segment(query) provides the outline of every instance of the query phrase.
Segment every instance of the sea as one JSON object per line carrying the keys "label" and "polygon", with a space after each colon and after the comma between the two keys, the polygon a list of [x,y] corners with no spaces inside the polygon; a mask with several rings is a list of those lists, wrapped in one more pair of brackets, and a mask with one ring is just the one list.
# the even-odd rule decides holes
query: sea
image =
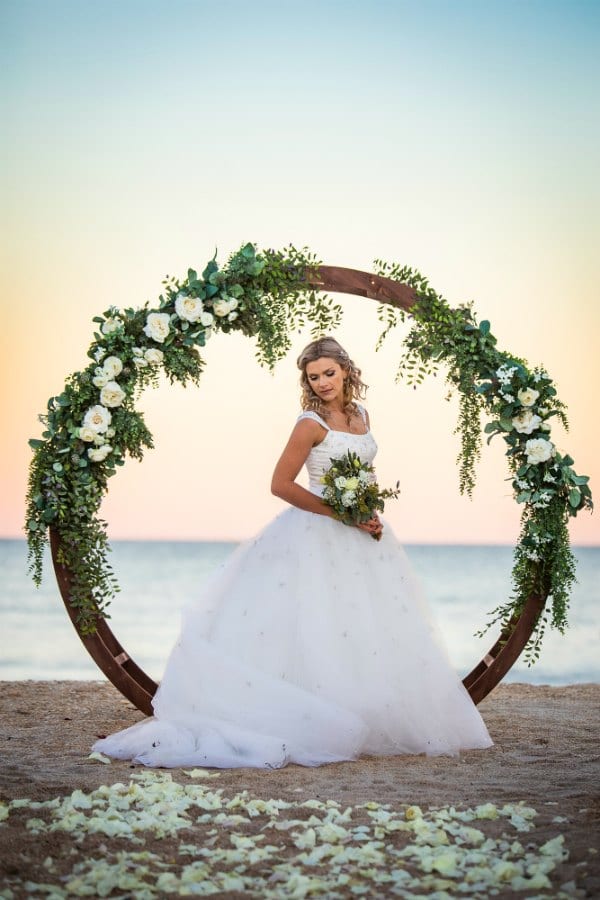
{"label": "sea", "polygon": [[[110,559],[122,590],[109,607],[110,625],[127,652],[153,678],[159,680],[179,628],[179,610],[196,595],[205,578],[238,546],[233,542],[114,541]],[[0,540],[0,622],[2,637],[0,644],[0,680],[98,680],[104,677],[85,650],[69,619],[58,591],[48,553],[42,587],[36,588],[27,572],[27,543],[17,540]],[[462,678],[487,652],[499,633],[496,625],[483,637],[476,636],[489,619],[489,612],[511,594],[512,547],[500,546],[408,545],[404,546],[424,587],[432,615],[442,631],[451,660]],[[564,634],[550,630],[544,640],[540,657],[532,666],[520,659],[504,680],[553,685],[600,681],[600,547],[574,547],[578,581],[572,593],[568,627]]]}

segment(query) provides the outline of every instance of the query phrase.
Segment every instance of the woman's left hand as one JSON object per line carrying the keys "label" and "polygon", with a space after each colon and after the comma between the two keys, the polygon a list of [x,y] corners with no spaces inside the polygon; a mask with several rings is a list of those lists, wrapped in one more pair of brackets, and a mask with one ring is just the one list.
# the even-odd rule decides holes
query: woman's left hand
{"label": "woman's left hand", "polygon": [[383,525],[377,513],[375,513],[370,520],[358,524],[357,527],[368,532],[370,534],[374,536],[380,536],[383,530]]}

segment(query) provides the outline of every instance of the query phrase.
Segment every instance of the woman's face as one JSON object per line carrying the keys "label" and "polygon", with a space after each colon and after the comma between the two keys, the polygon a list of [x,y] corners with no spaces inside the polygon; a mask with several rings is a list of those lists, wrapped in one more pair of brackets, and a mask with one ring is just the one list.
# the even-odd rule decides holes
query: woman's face
{"label": "woman's face", "polygon": [[309,384],[314,392],[323,402],[328,403],[343,398],[343,391],[345,375],[344,369],[334,359],[324,357],[311,362],[306,365],[306,376]]}

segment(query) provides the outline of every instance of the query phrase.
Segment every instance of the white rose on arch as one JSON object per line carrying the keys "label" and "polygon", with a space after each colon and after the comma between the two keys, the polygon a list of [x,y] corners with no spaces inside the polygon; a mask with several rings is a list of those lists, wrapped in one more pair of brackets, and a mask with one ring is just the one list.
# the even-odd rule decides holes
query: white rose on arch
{"label": "white rose on arch", "polygon": [[79,428],[78,435],[79,439],[85,442],[94,442],[98,432],[89,426],[83,426]]}
{"label": "white rose on arch", "polygon": [[95,405],[87,410],[83,419],[83,426],[88,427],[99,434],[106,432],[111,424],[112,418],[111,414],[108,409],[101,405]]}
{"label": "white rose on arch", "polygon": [[108,335],[113,333],[119,330],[123,325],[123,321],[117,316],[113,316],[107,318],[103,323],[101,327],[102,334]]}
{"label": "white rose on arch", "polygon": [[110,381],[101,389],[100,398],[102,404],[107,407],[117,407],[121,405],[126,396],[125,391],[114,381]]}
{"label": "white rose on arch", "polygon": [[164,353],[157,348],[149,348],[144,352],[143,358],[148,364],[153,365],[158,365],[162,363],[164,358]]}
{"label": "white rose on arch", "polygon": [[534,414],[528,409],[523,409],[517,416],[513,417],[512,422],[513,428],[518,432],[524,434],[530,434],[539,427],[542,421],[541,417]]}
{"label": "white rose on arch", "polygon": [[526,388],[518,391],[517,396],[521,404],[525,407],[529,407],[533,406],[535,402],[538,398],[540,396],[539,392],[531,388]]}
{"label": "white rose on arch", "polygon": [[93,385],[98,388],[102,388],[107,384],[110,379],[108,375],[104,371],[102,367],[97,367],[95,371],[95,375],[92,380]]}
{"label": "white rose on arch", "polygon": [[200,298],[190,296],[184,293],[178,293],[175,300],[175,309],[180,319],[193,323],[199,320],[203,311],[203,306]]}
{"label": "white rose on arch", "polygon": [[538,464],[547,461],[553,457],[556,451],[553,443],[547,439],[541,438],[527,440],[525,447],[527,455],[527,462],[531,464]]}
{"label": "white rose on arch", "polygon": [[214,323],[214,317],[212,313],[205,311],[200,315],[200,322],[205,328],[209,328]]}
{"label": "white rose on arch", "polygon": [[110,356],[105,359],[102,368],[109,381],[117,377],[123,370],[123,364],[120,358],[115,356]]}
{"label": "white rose on arch", "polygon": [[231,309],[230,305],[228,301],[220,298],[213,303],[213,310],[216,316],[220,317],[224,317],[228,315]]}
{"label": "white rose on arch", "polygon": [[104,444],[103,446],[91,449],[87,451],[89,457],[91,461],[98,462],[105,460],[107,456],[111,453],[113,448],[109,444]]}
{"label": "white rose on arch", "polygon": [[170,318],[168,314],[164,313],[157,313],[153,312],[148,314],[143,330],[147,336],[159,343],[163,343],[168,336],[170,331]]}

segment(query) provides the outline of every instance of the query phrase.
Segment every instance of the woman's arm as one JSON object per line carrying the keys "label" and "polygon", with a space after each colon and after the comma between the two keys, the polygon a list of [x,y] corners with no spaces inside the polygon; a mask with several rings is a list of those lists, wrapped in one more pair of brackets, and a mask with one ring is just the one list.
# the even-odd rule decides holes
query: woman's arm
{"label": "woman's arm", "polygon": [[321,498],[299,485],[295,481],[312,447],[318,443],[324,429],[318,423],[311,419],[302,419],[296,424],[280,458],[275,467],[272,478],[271,489],[272,493],[294,506],[304,510],[323,515],[333,517],[333,510]]}
{"label": "woman's arm", "polygon": [[[294,482],[310,451],[321,436],[323,428],[312,419],[302,419],[297,423],[283,452],[276,466],[272,477],[271,488],[272,493],[294,506],[307,511],[335,518],[332,508],[319,497]],[[376,513],[368,523],[360,523],[357,527],[370,533],[379,533],[383,527]]]}

